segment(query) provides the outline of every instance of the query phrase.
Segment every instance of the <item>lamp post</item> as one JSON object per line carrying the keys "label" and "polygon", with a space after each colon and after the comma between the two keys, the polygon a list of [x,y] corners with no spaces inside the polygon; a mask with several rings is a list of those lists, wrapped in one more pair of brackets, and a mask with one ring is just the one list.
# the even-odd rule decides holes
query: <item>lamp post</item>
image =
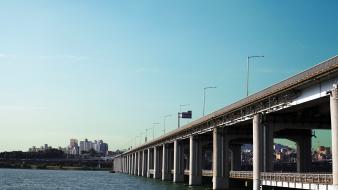
{"label": "lamp post", "polygon": [[204,92],[203,105],[203,117],[205,114],[205,104],[206,90],[209,89],[215,88],[217,87],[212,87],[208,86],[210,87],[204,87]]}
{"label": "lamp post", "polygon": [[156,123],[151,123],[153,124],[152,128],[152,132],[153,138],[152,138],[154,141],[154,129],[155,125],[159,125],[161,123],[157,122],[154,122]]}
{"label": "lamp post", "polygon": [[148,138],[147,133],[148,135],[148,130],[152,129],[154,128],[147,128],[145,134],[145,142],[147,142]]}
{"label": "lamp post", "polygon": [[173,116],[170,114],[164,116],[163,130],[163,134],[165,134],[165,129],[166,131],[165,124],[166,118]]}
{"label": "lamp post", "polygon": [[262,58],[265,56],[248,56],[247,59],[247,74],[246,89],[246,96],[250,95],[249,94],[249,75],[250,63],[250,59],[255,58]]}

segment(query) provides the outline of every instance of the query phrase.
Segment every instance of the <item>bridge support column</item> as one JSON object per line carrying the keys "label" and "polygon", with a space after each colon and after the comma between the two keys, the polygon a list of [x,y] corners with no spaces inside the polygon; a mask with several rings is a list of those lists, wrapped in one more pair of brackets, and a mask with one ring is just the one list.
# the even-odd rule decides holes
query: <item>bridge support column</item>
{"label": "bridge support column", "polygon": [[135,156],[133,152],[132,154],[132,158],[131,163],[132,161],[131,165],[132,167],[131,174],[134,175],[135,163]]}
{"label": "bridge support column", "polygon": [[273,171],[273,155],[274,151],[273,147],[274,145],[273,138],[274,140],[273,133],[273,125],[265,124],[261,127],[263,127],[263,150],[262,154],[263,162],[263,171],[265,172],[269,172]]}
{"label": "bridge support column", "polygon": [[139,151],[138,152],[138,176],[141,176],[142,174],[142,158],[141,153],[143,152]]}
{"label": "bridge support column", "polygon": [[134,175],[137,175],[138,171],[137,173],[138,165],[137,166],[138,162],[137,159],[138,161],[137,152],[135,152],[134,155]]}
{"label": "bridge support column", "polygon": [[306,172],[310,171],[312,163],[312,158],[311,145],[312,147],[311,138],[311,130],[308,130],[308,134],[303,136],[298,138],[296,142],[297,144],[297,172]]}
{"label": "bridge support column", "polygon": [[158,147],[155,146],[154,149],[154,173],[153,178],[155,179],[159,179],[161,176],[160,175],[159,160],[160,162],[159,156],[159,152]]}
{"label": "bridge support column", "polygon": [[177,140],[175,140],[174,143],[174,170],[173,181],[174,183],[179,182],[183,182],[184,180],[184,152],[182,144]]}
{"label": "bridge support column", "polygon": [[124,159],[124,164],[125,162],[124,169],[124,173],[127,173],[128,169],[127,168],[128,163],[127,165],[127,156],[125,156]]}
{"label": "bridge support column", "polygon": [[332,166],[333,190],[338,190],[338,91],[337,86],[334,86],[330,96],[330,105],[331,123],[332,143]]}
{"label": "bridge support column", "polygon": [[146,150],[143,150],[142,157],[142,176],[145,177],[147,176],[147,159]]}
{"label": "bridge support column", "polygon": [[202,181],[202,173],[201,166],[202,152],[199,140],[198,140],[196,135],[192,136],[190,136],[190,145],[189,164],[190,173],[189,176],[189,185],[193,186],[194,185],[200,185]]}
{"label": "bridge support column", "polygon": [[123,171],[121,172],[125,173],[125,157],[123,157]]}
{"label": "bridge support column", "polygon": [[131,159],[131,155],[128,155],[128,174],[131,174],[131,166],[132,168],[131,162],[132,164]]}
{"label": "bridge support column", "polygon": [[261,120],[261,116],[260,114],[256,114],[253,118],[253,190],[260,190],[261,181],[260,180],[260,175],[262,163],[262,139]]}
{"label": "bridge support column", "polygon": [[167,144],[163,144],[162,159],[162,178],[163,182],[165,180],[170,180],[171,177],[169,169],[169,149]]}
{"label": "bridge support column", "polygon": [[230,146],[231,154],[231,170],[236,171],[242,170],[241,169],[241,144],[235,144]]}
{"label": "bridge support column", "polygon": [[225,189],[229,187],[229,169],[228,165],[229,153],[229,148],[228,141],[225,137],[224,128],[220,129],[221,128],[214,128],[213,131],[213,180],[212,178],[213,184],[213,189]]}
{"label": "bridge support column", "polygon": [[134,156],[132,152],[131,157],[131,172],[130,170],[131,174],[132,175],[133,175],[134,167]]}
{"label": "bridge support column", "polygon": [[129,171],[129,159],[127,154],[126,159],[126,172],[128,175]]}
{"label": "bridge support column", "polygon": [[150,178],[150,173],[151,159],[151,150],[149,147],[147,151],[148,152],[147,157],[147,178]]}
{"label": "bridge support column", "polygon": [[131,170],[130,161],[130,155],[128,155],[128,174],[131,174]]}

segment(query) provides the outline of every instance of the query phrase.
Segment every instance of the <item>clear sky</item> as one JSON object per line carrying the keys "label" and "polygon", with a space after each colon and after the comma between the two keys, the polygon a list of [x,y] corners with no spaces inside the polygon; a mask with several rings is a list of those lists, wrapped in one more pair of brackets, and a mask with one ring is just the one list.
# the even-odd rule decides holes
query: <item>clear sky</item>
{"label": "clear sky", "polygon": [[[110,149],[124,148],[133,143],[133,138],[152,126],[152,122],[160,122],[162,126],[155,126],[155,136],[161,133],[164,115],[173,114],[166,121],[167,131],[177,127],[177,114],[180,104],[190,104],[194,120],[202,116],[203,100],[203,86],[218,86],[207,91],[206,112],[210,113],[245,96],[246,56],[251,55],[265,55],[264,59],[255,59],[252,66],[250,92],[258,91],[331,57],[338,54],[338,2],[333,0],[321,1],[263,1],[231,0],[217,1],[180,0],[82,1],[32,1],[0,0],[0,151],[8,150],[25,150],[34,145],[38,146],[47,143],[53,146],[66,146],[70,138],[85,139],[102,139],[110,144]],[[321,143],[328,144],[328,138],[323,138]]]}

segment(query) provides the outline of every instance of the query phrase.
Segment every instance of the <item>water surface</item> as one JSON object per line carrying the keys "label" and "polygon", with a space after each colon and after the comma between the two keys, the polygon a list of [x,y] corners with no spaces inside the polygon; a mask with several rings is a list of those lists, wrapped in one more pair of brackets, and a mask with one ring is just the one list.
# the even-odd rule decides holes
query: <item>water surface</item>
{"label": "water surface", "polygon": [[162,182],[161,180],[157,180],[117,173],[110,173],[106,171],[74,171],[52,170],[35,170],[13,169],[0,169],[0,190],[7,190],[53,190],[57,189],[76,190],[84,189],[87,190],[91,189],[104,190],[155,190],[181,190],[185,189],[196,190],[204,190],[209,189],[208,186],[200,187],[190,187],[185,184],[175,184],[171,182]]}

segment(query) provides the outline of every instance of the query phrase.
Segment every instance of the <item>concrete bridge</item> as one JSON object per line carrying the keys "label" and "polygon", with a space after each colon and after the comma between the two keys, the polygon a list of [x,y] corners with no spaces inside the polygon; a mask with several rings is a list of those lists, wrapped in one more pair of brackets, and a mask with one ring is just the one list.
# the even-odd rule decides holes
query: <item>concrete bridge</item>
{"label": "concrete bridge", "polygon": [[[212,178],[212,189],[227,189],[233,180],[243,180],[252,185],[254,190],[267,186],[286,187],[305,189],[331,189],[338,190],[338,91],[337,87],[338,81],[338,55],[292,77],[212,113],[164,135],[130,150],[114,158],[114,171],[123,173],[164,180],[171,180],[175,183],[183,182],[186,177],[189,185],[201,185],[203,176]],[[323,174],[312,170],[311,139],[313,129],[331,129],[332,139],[332,172]],[[291,173],[276,172],[273,168],[273,138],[284,138],[295,142],[297,146],[297,172]],[[241,148],[242,144],[253,144],[253,158],[252,171],[241,171]],[[204,155],[210,154],[211,161]]]}

